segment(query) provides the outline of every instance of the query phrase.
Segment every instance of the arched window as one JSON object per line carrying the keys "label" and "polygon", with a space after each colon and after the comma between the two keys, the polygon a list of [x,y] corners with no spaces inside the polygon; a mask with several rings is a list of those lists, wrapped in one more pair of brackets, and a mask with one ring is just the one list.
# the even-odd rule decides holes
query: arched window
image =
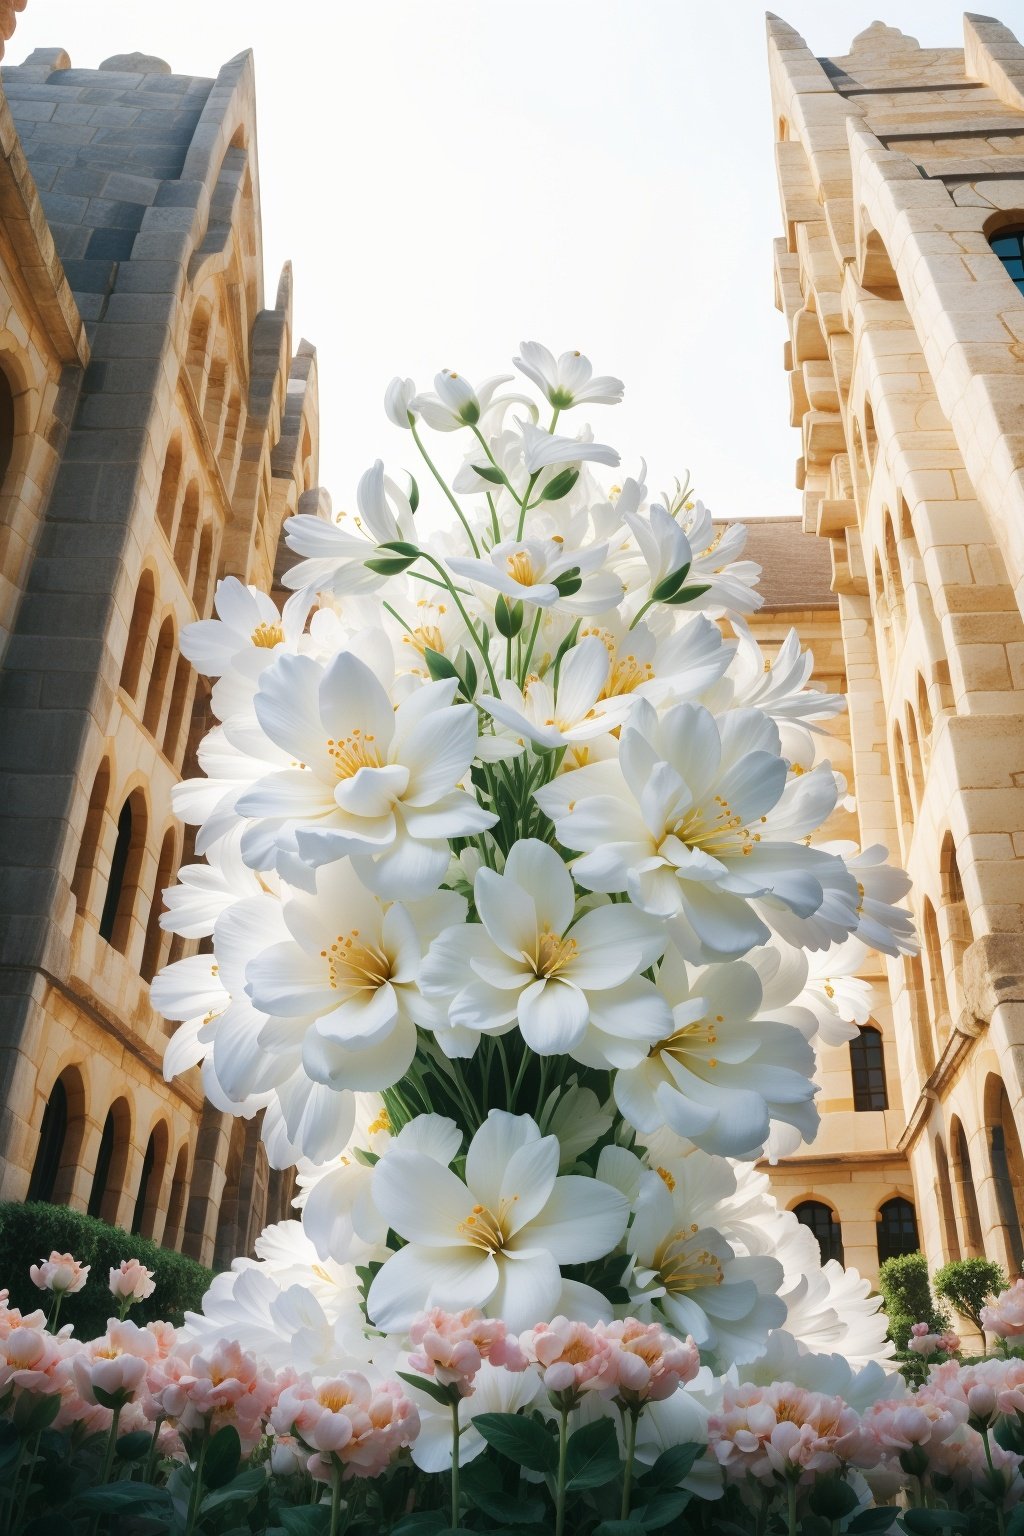
{"label": "arched window", "polygon": [[0,368],[0,487],[6,477],[12,458],[15,436],[15,409],[14,396],[11,383],[6,372]]}
{"label": "arched window", "polygon": [[195,555],[200,508],[199,485],[193,480],[186,489],[174,545],[174,561],[186,585],[190,585]]}
{"label": "arched window", "polygon": [[181,746],[182,725],[192,685],[193,673],[190,663],[184,656],[179,656],[175,666],[174,678],[163,741],[163,750],[166,757],[176,764]]}
{"label": "arched window", "polygon": [[44,1110],[36,1155],[31,1175],[27,1199],[31,1201],[52,1201],[62,1156],[68,1124],[68,1097],[63,1081],[58,1077]]}
{"label": "arched window", "polygon": [[924,791],[924,760],[915,711],[912,705],[907,707],[907,735],[908,757],[913,786],[915,808],[920,805]]}
{"label": "arched window", "polygon": [[951,1147],[953,1155],[953,1173],[962,1215],[963,1248],[968,1257],[975,1257],[981,1252],[981,1226],[974,1174],[966,1135],[962,1123],[955,1119],[951,1126]]}
{"label": "arched window", "polygon": [[167,538],[171,538],[177,504],[178,491],[182,464],[182,451],[180,439],[174,438],[168,447],[162,473],[157,502],[157,521]]}
{"label": "arched window", "polygon": [[862,1026],[849,1046],[855,1111],[888,1110],[888,1103],[882,1038],[876,1027]]}
{"label": "arched window", "polygon": [[164,907],[164,892],[171,885],[174,873],[175,853],[175,834],[173,829],[167,831],[162,842],[158,864],[156,886],[148,921],[140,973],[144,981],[151,982],[160,962],[160,954],[164,933],[159,920]]}
{"label": "arched window", "polygon": [[880,1208],[876,1223],[877,1246],[879,1263],[888,1258],[917,1251],[920,1245],[914,1207],[906,1198],[897,1196],[885,1201]]}
{"label": "arched window", "polygon": [[164,1247],[180,1248],[186,1196],[188,1157],[188,1146],[182,1146],[179,1150],[175,1163],[169,1203],[162,1241]]}
{"label": "arched window", "polygon": [[1022,295],[1024,295],[1024,226],[1014,228],[1002,229],[992,236],[989,242],[992,250],[1000,259],[1008,275]]}
{"label": "arched window", "polygon": [[107,890],[99,925],[100,936],[123,953],[127,950],[132,917],[145,849],[147,827],[145,805],[141,795],[136,791],[125,801],[119,817],[117,835]]}
{"label": "arched window", "polygon": [[157,641],[153,667],[147,691],[142,724],[151,735],[155,735],[159,725],[165,693],[171,673],[175,647],[175,630],[173,618],[169,614],[161,625]]}
{"label": "arched window", "polygon": [[1001,1079],[993,1074],[987,1080],[984,1100],[986,1124],[989,1128],[989,1142],[998,1213],[1005,1240],[1011,1276],[1019,1272],[1024,1264],[1024,1161],[1020,1137],[1004,1084]]}
{"label": "arched window", "polygon": [[197,615],[202,619],[207,616],[207,605],[212,582],[214,531],[212,519],[207,519],[203,526],[200,537],[198,557],[193,588],[193,600]]}
{"label": "arched window", "polygon": [[961,1250],[957,1228],[948,1160],[941,1138],[936,1136],[935,1150],[937,1185],[945,1253],[948,1259],[955,1261],[961,1259]]}
{"label": "arched window", "polygon": [[794,1207],[794,1213],[799,1221],[810,1229],[818,1244],[823,1263],[833,1259],[841,1264],[845,1263],[841,1226],[830,1207],[821,1201],[806,1200]]}
{"label": "arched window", "polygon": [[919,674],[917,684],[917,708],[920,721],[921,737],[926,759],[929,754],[933,729],[933,715],[928,696],[928,692],[924,677]]}
{"label": "arched window", "polygon": [[887,511],[885,519],[884,544],[885,569],[890,607],[894,614],[897,613],[902,617],[905,605],[904,585],[895,532],[891,513]]}
{"label": "arched window", "polygon": [[186,364],[201,411],[203,407],[206,381],[207,357],[211,320],[211,307],[208,301],[200,300],[197,304],[191,321],[186,353]]}
{"label": "arched window", "polygon": [[906,763],[906,751],[902,727],[898,719],[893,726],[893,757],[897,795],[897,810],[903,850],[906,855],[912,833],[913,807]]}
{"label": "arched window", "polygon": [[110,761],[105,758],[101,763],[94,780],[72,888],[78,911],[84,911],[89,898],[93,874],[102,838],[110,791]]}
{"label": "arched window", "polygon": [[169,1137],[166,1123],[160,1120],[150,1135],[146,1148],[131,1228],[132,1232],[148,1237],[154,1237],[161,1192],[168,1155]]}
{"label": "arched window", "polygon": [[935,911],[931,902],[926,897],[922,911],[922,927],[930,993],[933,1024],[940,1040],[944,1040],[951,1026],[950,1011],[940,939]]}
{"label": "arched window", "polygon": [[155,601],[155,586],[153,574],[148,568],[142,574],[137,592],[132,615],[120,679],[120,686],[132,699],[136,697],[143,668]]}
{"label": "arched window", "polygon": [[905,959],[904,970],[909,997],[914,1036],[916,1063],[922,1083],[929,1077],[935,1065],[935,1038],[930,1016],[923,968],[919,955]]}
{"label": "arched window", "polygon": [[111,1107],[105,1119],[88,1206],[88,1214],[113,1224],[117,1222],[118,1209],[126,1171],[131,1141],[131,1115],[127,1101],[120,1097]]}
{"label": "arched window", "polygon": [[140,1183],[133,1214],[130,1230],[133,1235],[142,1234],[143,1214],[145,1210],[156,1159],[155,1135],[151,1135],[145,1150],[140,1178]]}

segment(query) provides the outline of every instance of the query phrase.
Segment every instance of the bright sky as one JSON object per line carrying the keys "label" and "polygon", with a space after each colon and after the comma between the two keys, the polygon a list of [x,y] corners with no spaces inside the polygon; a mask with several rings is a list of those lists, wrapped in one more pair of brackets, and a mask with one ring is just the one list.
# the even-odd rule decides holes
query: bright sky
{"label": "bright sky", "polygon": [[[414,465],[413,444],[382,415],[382,390],[396,372],[426,388],[442,366],[475,378],[506,370],[521,337],[585,351],[596,368],[627,380],[623,406],[591,409],[595,434],[620,448],[628,472],[646,456],[653,490],[688,466],[706,503],[722,517],[799,511],[793,476],[799,435],[788,428],[788,393],[781,363],[785,328],[772,300],[771,241],[779,232],[762,8],[753,0],[296,0],[179,0],[30,0],[7,55],[16,64],[37,46],[64,47],[76,66],[93,67],[110,54],[139,50],[164,57],[176,72],[209,76],[244,47],[255,50],[267,293],[272,296],[283,260],[295,264],[296,331],[318,347],[321,385],[321,478],[339,505],[349,505],[359,473],[380,454],[392,469]],[[782,0],[782,13],[819,54],[839,54],[878,13],[927,45],[962,46],[961,7],[946,0]],[[1022,32],[1022,0],[1003,0],[999,14]]]}

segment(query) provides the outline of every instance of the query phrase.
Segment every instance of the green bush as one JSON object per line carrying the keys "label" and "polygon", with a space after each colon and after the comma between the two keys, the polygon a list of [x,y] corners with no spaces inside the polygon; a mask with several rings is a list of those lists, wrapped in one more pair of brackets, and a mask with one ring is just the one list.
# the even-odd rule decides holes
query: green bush
{"label": "green bush", "polygon": [[136,1258],[154,1273],[156,1289],[151,1298],[132,1307],[131,1318],[140,1324],[161,1318],[180,1326],[186,1310],[197,1310],[213,1276],[211,1271],[190,1258],[69,1208],[41,1203],[0,1203],[0,1285],[10,1291],[10,1304],[26,1311],[48,1305],[49,1297],[34,1286],[29,1275],[29,1266],[49,1257],[50,1251],[71,1252],[76,1259],[92,1266],[84,1290],[64,1298],[58,1323],[73,1322],[76,1336],[89,1339],[103,1332],[108,1318],[117,1314],[118,1307],[108,1290],[109,1270],[127,1258]]}
{"label": "green bush", "polygon": [[889,1322],[889,1336],[900,1350],[906,1350],[911,1328],[915,1322],[928,1322],[931,1331],[942,1333],[949,1327],[948,1315],[935,1302],[930,1285],[926,1258],[921,1252],[915,1252],[886,1259],[879,1268],[879,1285]]}
{"label": "green bush", "polygon": [[934,1276],[934,1288],[936,1295],[949,1302],[960,1315],[967,1318],[981,1331],[980,1310],[993,1297],[1008,1286],[1007,1278],[1001,1267],[993,1261],[980,1257],[953,1261],[941,1267]]}

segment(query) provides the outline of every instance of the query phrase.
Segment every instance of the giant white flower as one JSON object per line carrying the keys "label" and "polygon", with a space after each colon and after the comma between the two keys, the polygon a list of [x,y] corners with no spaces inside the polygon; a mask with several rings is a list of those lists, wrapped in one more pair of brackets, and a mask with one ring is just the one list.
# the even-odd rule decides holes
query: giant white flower
{"label": "giant white flower", "polygon": [[264,674],[254,706],[261,725],[272,742],[292,755],[295,766],[271,774],[250,787],[237,803],[240,814],[254,818],[243,839],[243,856],[256,868],[273,867],[280,852],[294,852],[312,868],[351,855],[360,879],[380,895],[414,899],[436,889],[448,865],[450,837],[470,835],[493,825],[496,818],[458,785],[469,769],[477,744],[476,712],[471,705],[452,705],[457,682],[452,679],[421,685],[396,707],[371,669],[350,652],[340,652],[326,668],[307,657],[284,656]]}
{"label": "giant white flower", "polygon": [[348,860],[341,860],[318,871],[316,894],[295,893],[283,906],[283,917],[291,938],[263,950],[250,961],[246,971],[246,991],[258,1009],[273,1017],[311,1016],[313,1022],[303,1041],[303,1061],[310,1076],[333,1087],[365,1091],[386,1088],[397,1082],[408,1070],[416,1049],[416,1022],[426,1011],[418,994],[417,975],[422,953],[440,930],[465,918],[466,900],[446,890],[409,905],[383,903],[363,886]]}
{"label": "giant white flower", "polygon": [[603,697],[610,670],[608,652],[599,638],[592,636],[582,640],[568,651],[563,658],[556,688],[547,677],[530,677],[522,694],[513,682],[502,682],[500,699],[485,694],[478,701],[500,724],[527,737],[547,750],[590,741],[619,727],[632,707],[632,700],[623,696]]}
{"label": "giant white flower", "polygon": [[574,438],[552,434],[531,423],[520,420],[518,424],[522,435],[524,464],[532,476],[547,467],[593,462],[613,466],[620,462],[620,456],[615,448],[594,442],[586,429],[578,436]]}
{"label": "giant white flower", "polygon": [[673,1008],[671,1029],[636,1066],[618,1071],[613,1087],[618,1110],[638,1130],[649,1135],[665,1125],[706,1151],[729,1157],[747,1157],[759,1154],[774,1122],[793,1125],[808,1142],[817,1130],[818,1115],[813,1103],[815,1052],[795,1027],[758,1017],[762,1004],[762,987],[755,969],[741,961],[710,966],[690,976],[679,954],[671,951],[658,971],[658,989]]}
{"label": "giant white flower", "polygon": [[411,503],[400,487],[384,473],[383,463],[379,459],[361,476],[357,488],[357,516],[341,511],[331,515],[325,506],[323,515],[299,513],[287,519],[282,530],[288,547],[304,558],[284,574],[283,585],[297,592],[329,593],[335,596],[376,591],[386,582],[387,575],[369,568],[368,561],[393,558],[393,552],[378,546],[394,542],[417,543]]}
{"label": "giant white flower", "polygon": [[824,901],[823,878],[830,878],[839,896],[845,888],[851,912],[846,932],[855,924],[856,886],[839,859],[806,846],[803,839],[827,817],[837,798],[834,777],[826,765],[787,784],[787,766],[779,754],[778,727],[758,710],[733,711],[718,719],[700,705],[685,703],[672,707],[660,719],[649,702],[640,698],[621,734],[618,763],[599,763],[554,781],[536,792],[537,803],[554,820],[559,840],[586,855],[574,864],[574,877],[589,890],[625,891],[641,909],[674,920],[675,941],[694,959],[737,956],[768,938],[770,929],[751,903],[758,896],[800,918],[814,914]]}
{"label": "giant white flower", "polygon": [[586,1065],[605,1067],[635,1064],[670,1027],[669,1008],[653,984],[640,974],[663,952],[666,940],[662,925],[626,904],[610,904],[585,913],[576,921],[573,880],[557,852],[537,839],[525,839],[512,846],[502,875],[485,867],[477,872],[473,893],[481,924],[449,928],[432,946],[421,975],[421,987],[428,997],[450,992],[453,978],[466,978],[448,1006],[448,1020],[455,1029],[477,1033],[502,1033],[516,1022],[527,1046],[541,1055],[569,1054]]}
{"label": "giant white flower", "polygon": [[685,572],[689,570],[693,556],[689,542],[678,521],[661,505],[653,504],[645,517],[638,512],[624,511],[624,519],[633,534],[647,568],[647,576],[652,595],[672,578],[678,578],[673,590],[664,587],[665,595],[670,597],[682,586]]}
{"label": "giant white flower", "polygon": [[583,403],[615,404],[621,401],[625,389],[622,381],[611,376],[594,376],[590,361],[578,351],[566,351],[556,359],[549,349],[537,342],[520,342],[520,355],[513,359],[515,366],[539,388],[554,408],[564,410]]}
{"label": "giant white flower", "polygon": [[698,697],[715,684],[729,668],[734,646],[725,642],[717,625],[701,614],[672,619],[673,628],[665,630],[663,614],[651,615],[652,623],[642,621],[630,629],[618,612],[583,621],[579,634],[580,642],[592,637],[599,639],[609,654],[610,668],[599,699],[646,697],[659,708]]}
{"label": "giant white flower", "polygon": [[[583,550],[573,547],[560,536],[553,535],[549,537],[502,541],[493,547],[486,558],[448,556],[447,565],[456,574],[502,593],[506,598],[525,602],[540,607],[548,607],[568,597],[574,597],[581,589],[583,578],[600,570],[607,549],[602,545]],[[609,605],[609,592],[603,585],[599,591],[600,605],[593,610],[598,611]]]}
{"label": "giant white flower", "polygon": [[378,1272],[367,1296],[367,1311],[374,1324],[387,1331],[405,1330],[418,1312],[435,1305],[454,1312],[476,1306],[504,1319],[514,1332],[553,1314],[562,1289],[559,1265],[581,1263],[605,1256],[619,1241],[627,1224],[628,1202],[619,1191],[597,1179],[558,1175],[559,1148],[555,1136],[543,1137],[532,1118],[493,1110],[473,1138],[466,1155],[465,1182],[441,1162],[395,1148],[379,1161],[373,1175],[373,1198],[389,1224],[407,1243]]}
{"label": "giant white flower", "polygon": [[434,377],[435,393],[425,392],[415,396],[408,404],[408,412],[421,414],[429,426],[438,431],[455,431],[467,426],[474,427],[494,404],[503,403],[495,400],[496,391],[502,385],[511,381],[512,375],[491,376],[475,388],[461,373],[444,368]]}
{"label": "giant white flower", "polygon": [[293,618],[287,623],[270,596],[254,586],[246,586],[235,577],[229,576],[217,582],[214,605],[217,617],[189,624],[182,630],[179,643],[181,652],[203,675],[218,676],[228,671],[252,651],[265,654],[258,659],[268,661],[273,653],[288,642],[294,643],[302,628]]}

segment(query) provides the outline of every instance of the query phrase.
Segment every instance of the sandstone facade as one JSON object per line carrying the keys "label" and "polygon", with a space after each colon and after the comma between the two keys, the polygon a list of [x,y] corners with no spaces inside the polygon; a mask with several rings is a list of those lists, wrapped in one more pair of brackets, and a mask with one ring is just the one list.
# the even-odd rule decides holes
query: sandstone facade
{"label": "sandstone facade", "polygon": [[191,848],[169,802],[175,782],[195,771],[195,745],[208,725],[207,690],[176,647],[181,627],[210,613],[216,578],[228,574],[270,586],[282,519],[316,493],[318,427],[316,354],[305,341],[293,348],[289,269],[268,304],[263,286],[252,58],[241,54],[213,80],[174,75],[162,60],[122,54],[93,71],[76,70],[62,50],[43,50],[4,72],[0,124],[0,1066],[0,1198],[49,1197],[136,1229],[212,1263],[249,1250],[261,1225],[286,1213],[292,1178],[268,1170],[256,1123],[237,1122],[205,1105],[197,1072],[165,1085],[160,1064],[170,1028],[150,1009],[147,983],[161,964],[197,948],[160,930],[161,892]]}
{"label": "sandstone facade", "polygon": [[776,298],[788,321],[792,422],[803,434],[796,481],[804,493],[803,535],[830,550],[832,610],[819,595],[806,636],[825,630],[823,681],[843,676],[851,707],[837,734],[857,793],[860,841],[885,843],[912,872],[921,957],[880,965],[876,1020],[882,1038],[889,1108],[858,1110],[848,1051],[825,1051],[821,1066],[823,1126],[818,1142],[773,1171],[773,1185],[786,1206],[825,1205],[840,1226],[847,1260],[872,1277],[898,1211],[909,1243],[913,1219],[931,1264],[984,1252],[1018,1274],[1024,1254],[1024,595],[1024,282],[1006,257],[1024,220],[1024,48],[998,21],[967,15],[964,49],[924,49],[894,28],[875,22],[840,57],[817,59],[790,26],[770,16],[768,38],[777,163],[785,234],[775,247]]}

